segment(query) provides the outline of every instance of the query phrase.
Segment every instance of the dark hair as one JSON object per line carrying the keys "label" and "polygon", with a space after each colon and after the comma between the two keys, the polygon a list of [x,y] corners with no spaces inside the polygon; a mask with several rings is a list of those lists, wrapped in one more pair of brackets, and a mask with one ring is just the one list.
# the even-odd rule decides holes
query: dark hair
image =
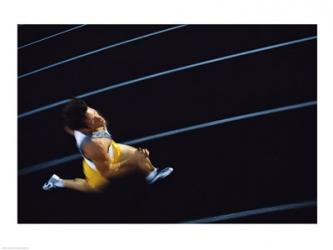
{"label": "dark hair", "polygon": [[65,125],[66,126],[73,130],[77,130],[81,128],[85,128],[87,127],[85,122],[86,116],[86,112],[88,108],[88,106],[84,101],[77,99],[74,98],[70,100],[70,101],[64,108],[62,111],[62,115]]}

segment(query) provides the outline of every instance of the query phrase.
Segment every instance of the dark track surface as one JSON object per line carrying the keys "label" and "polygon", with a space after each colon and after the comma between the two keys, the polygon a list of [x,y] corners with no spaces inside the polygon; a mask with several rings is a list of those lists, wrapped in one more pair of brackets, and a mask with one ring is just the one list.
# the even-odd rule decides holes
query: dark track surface
{"label": "dark track surface", "polygon": [[[172,176],[152,186],[147,186],[139,175],[114,182],[106,193],[95,195],[60,189],[49,192],[41,191],[41,185],[54,172],[64,178],[82,177],[81,161],[77,160],[18,178],[18,223],[173,223],[251,209],[317,199],[317,106],[313,106],[196,130],[147,142],[137,145],[150,149],[153,163],[157,166],[172,166],[176,169]],[[302,43],[219,62],[141,82],[137,84],[92,96],[84,99],[92,106],[100,110],[110,122],[110,130],[116,141],[121,142],[179,128],[243,114],[310,101],[317,100],[316,39]],[[18,114],[64,99],[117,83],[185,65],[265,46],[316,35],[316,25],[225,25],[188,26],[98,53],[18,80]],[[172,27],[168,25],[102,26],[89,25],[18,51],[18,75],[23,74],[41,67],[111,44],[152,32]],[[72,154],[77,153],[74,140],[63,131],[60,115],[62,106],[18,119],[18,169]],[[311,208],[251,217],[227,222],[242,223],[313,223],[317,221],[316,208]],[[25,25],[18,28],[19,46],[75,26],[39,26]]]}

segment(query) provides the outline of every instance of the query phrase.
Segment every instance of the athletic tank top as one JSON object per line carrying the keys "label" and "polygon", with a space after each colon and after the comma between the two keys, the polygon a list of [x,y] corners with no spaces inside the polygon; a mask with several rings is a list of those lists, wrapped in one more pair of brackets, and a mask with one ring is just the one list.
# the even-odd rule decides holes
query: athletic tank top
{"label": "athletic tank top", "polygon": [[[78,149],[85,161],[87,162],[88,166],[94,170],[98,171],[93,161],[86,157],[83,152],[83,146],[92,139],[99,138],[107,138],[112,139],[112,137],[110,133],[109,133],[106,128],[105,130],[99,131],[94,132],[90,134],[85,134],[77,130],[74,130],[74,135]],[[109,156],[112,158],[113,154],[112,144],[111,146],[110,144],[108,151]]]}

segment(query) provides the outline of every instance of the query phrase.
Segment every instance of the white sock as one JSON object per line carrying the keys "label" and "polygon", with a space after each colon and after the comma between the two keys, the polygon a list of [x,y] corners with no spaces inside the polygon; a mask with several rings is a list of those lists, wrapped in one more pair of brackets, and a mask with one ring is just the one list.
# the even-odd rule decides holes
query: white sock
{"label": "white sock", "polygon": [[64,183],[63,179],[59,178],[55,183],[55,186],[61,188],[63,188],[64,187]]}
{"label": "white sock", "polygon": [[149,181],[155,177],[157,173],[157,168],[153,168],[155,169],[152,171],[145,177],[147,181]]}

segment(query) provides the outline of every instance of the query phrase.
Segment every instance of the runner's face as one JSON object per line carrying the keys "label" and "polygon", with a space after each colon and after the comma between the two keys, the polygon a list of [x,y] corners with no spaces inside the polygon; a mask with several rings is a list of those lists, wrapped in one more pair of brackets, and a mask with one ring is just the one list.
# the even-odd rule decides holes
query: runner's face
{"label": "runner's face", "polygon": [[105,119],[94,109],[90,107],[88,107],[86,114],[86,123],[89,128],[94,129],[98,128],[105,125]]}

